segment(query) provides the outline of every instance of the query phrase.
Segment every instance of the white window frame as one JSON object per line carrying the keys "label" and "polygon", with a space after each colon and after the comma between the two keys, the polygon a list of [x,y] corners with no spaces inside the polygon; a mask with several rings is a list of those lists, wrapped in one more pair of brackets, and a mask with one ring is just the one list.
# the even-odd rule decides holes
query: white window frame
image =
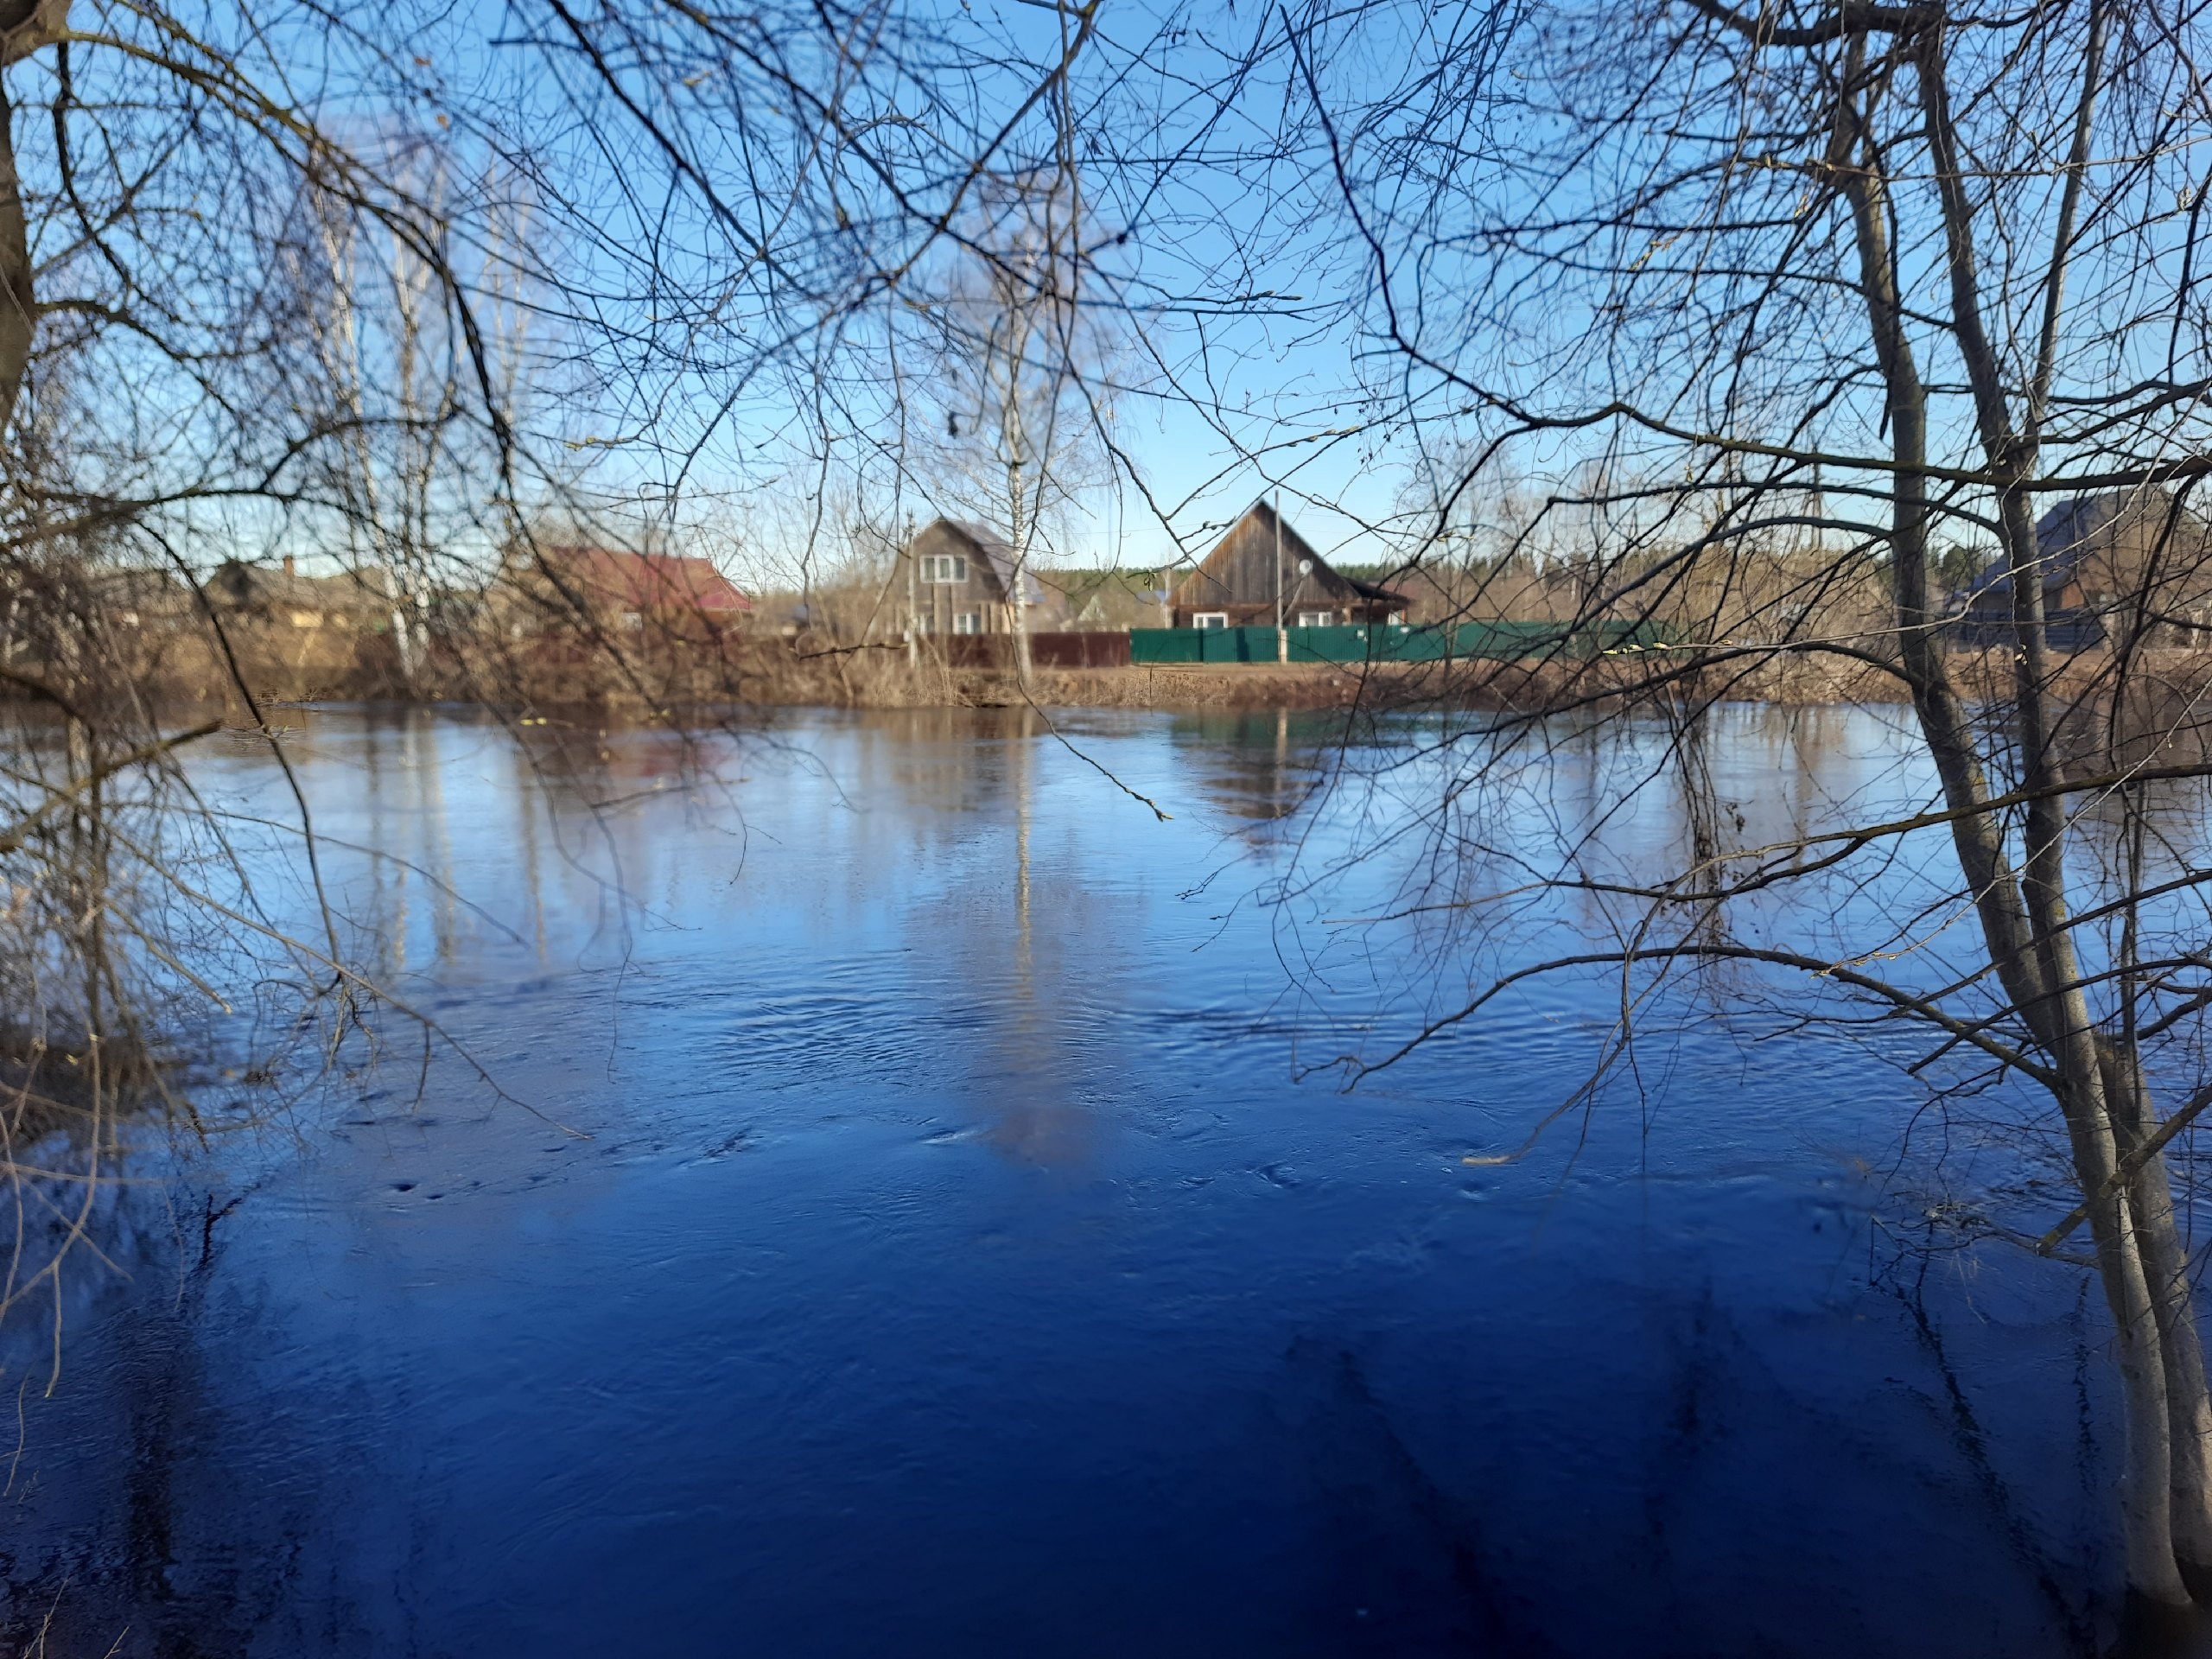
{"label": "white window frame", "polygon": [[1324,610],[1305,610],[1298,613],[1296,626],[1302,627],[1325,626],[1332,626],[1334,622],[1334,613]]}
{"label": "white window frame", "polygon": [[954,613],[952,632],[956,635],[971,636],[984,632],[982,613],[976,612],[962,612]]}
{"label": "white window frame", "polygon": [[1200,630],[1223,630],[1229,626],[1228,614],[1224,612],[1205,612],[1193,613],[1192,626]]}
{"label": "white window frame", "polygon": [[967,562],[963,555],[930,555],[922,556],[921,582],[932,585],[963,585],[968,580]]}

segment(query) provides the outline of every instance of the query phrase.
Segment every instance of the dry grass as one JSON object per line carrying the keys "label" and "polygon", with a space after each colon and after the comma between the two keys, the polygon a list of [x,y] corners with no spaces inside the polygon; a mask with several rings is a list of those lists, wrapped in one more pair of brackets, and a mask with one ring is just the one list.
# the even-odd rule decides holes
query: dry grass
{"label": "dry grass", "polygon": [[[736,630],[706,639],[543,636],[520,642],[476,640],[435,645],[410,683],[387,634],[256,626],[232,626],[220,642],[202,628],[147,633],[126,641],[129,679],[162,705],[245,711],[238,678],[264,704],[324,700],[464,700],[512,709],[588,707],[617,717],[741,705],[897,708],[1014,705],[1026,700],[1020,683],[1006,670],[947,668],[925,648],[914,664],[899,642],[841,643],[828,631]],[[1109,708],[1224,709],[1438,705],[1533,710],[1636,693],[1687,665],[1681,652],[1658,651],[1576,661],[1259,664],[1139,664],[1126,668],[1035,671],[1026,696],[1040,703]],[[1682,681],[1694,695],[1794,705],[1900,702],[1905,693],[1893,673],[1839,655],[1780,653],[1717,658]],[[2128,665],[2131,696],[2184,709],[2212,695],[2212,649],[2164,648],[2140,652]],[[1950,660],[1968,696],[1994,702],[2011,696],[2012,663],[2004,652],[1955,652]],[[2095,703],[2113,674],[2110,653],[2089,651],[2067,663],[2053,690],[2061,700]]]}

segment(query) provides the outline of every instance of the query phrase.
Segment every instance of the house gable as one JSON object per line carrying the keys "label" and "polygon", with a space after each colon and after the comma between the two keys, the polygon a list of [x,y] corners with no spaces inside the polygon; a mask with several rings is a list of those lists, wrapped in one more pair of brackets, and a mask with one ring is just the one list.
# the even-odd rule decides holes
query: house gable
{"label": "house gable", "polygon": [[1046,589],[1033,571],[1023,569],[1017,577],[1014,551],[992,531],[978,524],[940,518],[917,532],[907,547],[918,624],[927,632],[1009,632],[1015,625],[1008,594],[1018,585],[1022,596],[1023,626],[1031,632],[1052,628],[1064,608],[1058,594]]}
{"label": "house gable", "polygon": [[[1000,566],[1011,569],[1011,554],[997,538],[979,526],[939,518],[917,534],[910,545],[910,555],[918,561],[922,584],[963,601],[1004,603],[1007,591]],[[944,566],[930,563],[950,558],[959,560],[960,580],[947,582],[941,574]]]}
{"label": "house gable", "polygon": [[[1294,620],[1300,613],[1327,609],[1336,620],[1370,622],[1406,608],[1405,595],[1341,574],[1264,500],[1255,503],[1227,532],[1196,569],[1174,586],[1170,602],[1179,618],[1223,615],[1232,624],[1262,620],[1273,625],[1279,595],[1287,620]],[[1280,547],[1281,580],[1276,576]]]}

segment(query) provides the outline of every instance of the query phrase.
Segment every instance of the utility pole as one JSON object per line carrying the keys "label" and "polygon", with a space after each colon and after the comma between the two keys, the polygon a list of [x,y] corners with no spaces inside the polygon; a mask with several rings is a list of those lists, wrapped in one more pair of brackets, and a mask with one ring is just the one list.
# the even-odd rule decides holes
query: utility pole
{"label": "utility pole", "polygon": [[1275,539],[1274,561],[1274,574],[1276,590],[1278,664],[1287,664],[1287,639],[1284,603],[1283,552],[1283,531],[1279,488],[1275,493],[1274,511]]}

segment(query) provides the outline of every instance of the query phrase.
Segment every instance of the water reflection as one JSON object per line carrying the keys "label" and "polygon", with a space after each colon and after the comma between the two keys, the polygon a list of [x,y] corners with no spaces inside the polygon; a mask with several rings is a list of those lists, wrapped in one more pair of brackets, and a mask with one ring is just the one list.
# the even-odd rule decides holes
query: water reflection
{"label": "water reflection", "polygon": [[[50,1402],[32,1397],[7,1573],[18,1646],[55,1603],[73,1650],[239,1655],[693,1653],[1548,1653],[1698,1652],[2075,1654],[2119,1634],[2109,1386],[2071,1269],[2008,1254],[1882,1295],[1865,1161],[1896,1144],[1896,1076],[1863,1050],[1805,1040],[1758,1065],[1730,1039],[1684,1042],[1643,1116],[1595,1114],[1582,1137],[1508,1170],[1460,1160],[1554,1095],[1609,1007],[1579,986],[1347,1096],[1292,1075],[1279,917],[1249,902],[1299,849],[1351,846],[1379,796],[1312,794],[1347,752],[1338,716],[1054,716],[1084,760],[1027,710],[831,715],[709,740],[397,716],[316,716],[300,770],[325,828],[387,857],[334,850],[329,877],[348,914],[397,936],[387,963],[518,1098],[590,1140],[490,1100],[451,1056],[376,1071],[284,1143],[225,1142],[177,1189],[141,1189],[136,1239],[73,1318],[70,1378]],[[1532,827],[1597,826],[1592,856],[1637,869],[1700,832],[1678,791],[1618,805],[1620,779],[1664,762],[1663,733],[1613,744],[1567,730],[1494,798],[1435,803],[1403,752],[1484,739],[1433,721],[1393,752],[1357,751],[1378,789],[1458,814],[1466,848],[1504,859]],[[1874,715],[1741,711],[1713,721],[1704,769],[1746,840],[1795,834],[1908,768]],[[266,761],[236,755],[202,782],[228,799],[271,798]],[[1401,991],[1348,970],[1323,986],[1352,1024]],[[1406,854],[1335,896],[1378,906],[1421,874]],[[1174,813],[1165,825],[1099,777],[1094,760]]]}
{"label": "water reflection", "polygon": [[1328,749],[1346,741],[1345,715],[1301,711],[1212,711],[1177,715],[1170,727],[1174,742],[1195,759],[1192,775],[1204,799],[1214,809],[1238,819],[1264,823],[1291,818],[1309,803],[1323,778]]}

